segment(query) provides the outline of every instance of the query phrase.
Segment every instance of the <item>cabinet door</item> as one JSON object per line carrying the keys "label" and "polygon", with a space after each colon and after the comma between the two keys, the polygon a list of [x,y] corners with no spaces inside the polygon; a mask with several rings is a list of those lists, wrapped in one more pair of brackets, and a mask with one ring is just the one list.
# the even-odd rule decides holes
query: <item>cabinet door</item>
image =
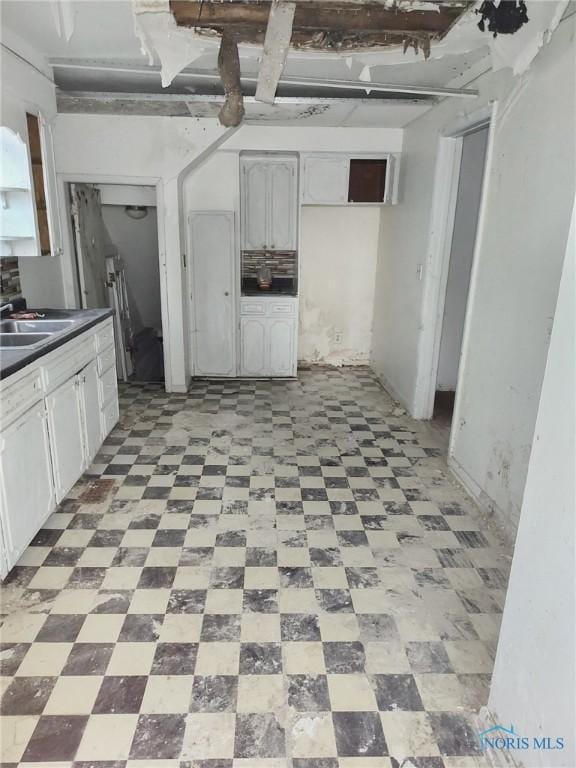
{"label": "cabinet door", "polygon": [[242,250],[264,250],[268,247],[267,232],[268,186],[269,165],[259,160],[243,160],[241,164],[242,192],[241,199],[242,221]]}
{"label": "cabinet door", "polygon": [[268,220],[269,232],[268,239],[269,247],[273,250],[296,250],[296,222],[297,200],[296,167],[296,160],[275,160],[269,164],[269,197]]}
{"label": "cabinet door", "polygon": [[347,155],[337,155],[323,154],[321,155],[311,155],[304,158],[303,163],[303,185],[302,200],[303,204],[347,204],[348,198],[349,159]]}
{"label": "cabinet door", "polygon": [[87,466],[91,464],[102,442],[102,427],[100,413],[98,374],[97,364],[95,359],[79,373],[80,391],[84,431],[85,457]]}
{"label": "cabinet door", "polygon": [[85,467],[85,462],[81,405],[79,393],[79,376],[73,376],[46,398],[46,405],[48,413],[48,422],[57,502],[61,501],[81,475]]}
{"label": "cabinet door", "polygon": [[274,376],[295,376],[294,343],[295,327],[296,319],[281,318],[269,320],[268,344],[269,346],[269,375]]}
{"label": "cabinet door", "polygon": [[43,400],[28,411],[0,435],[0,482],[2,527],[7,567],[11,569],[55,506],[55,502],[46,414]]}
{"label": "cabinet door", "polygon": [[245,317],[241,321],[241,375],[248,376],[264,376],[268,375],[267,364],[267,322],[265,318]]}

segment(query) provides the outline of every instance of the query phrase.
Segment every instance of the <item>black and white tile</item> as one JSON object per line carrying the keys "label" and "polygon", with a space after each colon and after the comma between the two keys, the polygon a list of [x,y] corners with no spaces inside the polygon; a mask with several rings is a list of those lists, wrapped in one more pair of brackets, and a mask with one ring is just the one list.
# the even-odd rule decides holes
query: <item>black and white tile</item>
{"label": "black and white tile", "polygon": [[508,574],[509,552],[483,524],[471,502],[450,478],[442,453],[428,432],[396,408],[368,368],[302,370],[297,381],[195,381],[187,395],[169,395],[156,386],[121,387],[121,419],[89,470],[36,537],[3,586],[0,667],[2,699],[2,765],[117,768],[399,768],[408,761],[417,768],[481,768],[487,764],[480,753],[473,718],[486,699]]}

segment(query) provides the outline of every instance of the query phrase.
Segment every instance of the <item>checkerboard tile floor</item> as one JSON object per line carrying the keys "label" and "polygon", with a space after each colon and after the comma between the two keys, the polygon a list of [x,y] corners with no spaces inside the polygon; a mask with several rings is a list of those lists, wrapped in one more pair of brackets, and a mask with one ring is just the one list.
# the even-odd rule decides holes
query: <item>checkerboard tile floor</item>
{"label": "checkerboard tile floor", "polygon": [[450,479],[442,453],[424,428],[397,409],[368,369],[319,369],[301,371],[298,381],[196,381],[187,395],[169,395],[156,386],[122,388],[121,418],[90,469],[40,531],[3,587],[0,668],[2,687],[2,766],[85,768],[478,768],[487,765],[479,750],[473,715],[486,701],[509,565],[509,553],[482,523],[469,499]]}

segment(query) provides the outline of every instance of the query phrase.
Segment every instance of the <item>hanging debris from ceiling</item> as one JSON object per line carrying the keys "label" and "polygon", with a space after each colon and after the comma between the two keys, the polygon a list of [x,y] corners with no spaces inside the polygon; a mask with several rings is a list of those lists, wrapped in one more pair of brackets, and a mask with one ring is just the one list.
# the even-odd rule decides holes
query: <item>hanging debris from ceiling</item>
{"label": "hanging debris from ceiling", "polygon": [[225,101],[219,113],[219,122],[226,127],[236,127],[242,122],[245,111],[240,77],[241,73],[237,39],[231,30],[227,29],[223,31],[218,57],[218,67],[225,95]]}
{"label": "hanging debris from ceiling", "polygon": [[493,0],[484,0],[481,7],[475,12],[481,16],[481,20],[478,24],[479,29],[484,32],[487,26],[488,31],[495,37],[499,34],[513,34],[529,21],[526,5],[524,0],[502,0],[498,3]]}

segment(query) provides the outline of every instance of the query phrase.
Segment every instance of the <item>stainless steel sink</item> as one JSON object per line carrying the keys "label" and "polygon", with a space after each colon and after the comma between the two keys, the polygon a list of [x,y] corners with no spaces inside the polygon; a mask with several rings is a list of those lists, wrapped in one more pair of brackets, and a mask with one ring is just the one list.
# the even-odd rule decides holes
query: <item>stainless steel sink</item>
{"label": "stainless steel sink", "polygon": [[4,320],[0,322],[0,333],[5,334],[12,334],[47,333],[51,334],[60,332],[67,329],[75,321],[71,320],[40,320]]}
{"label": "stainless steel sink", "polygon": [[45,333],[22,333],[10,332],[8,333],[0,333],[0,349],[3,348],[32,348],[40,344],[49,338],[52,334],[47,332]]}

